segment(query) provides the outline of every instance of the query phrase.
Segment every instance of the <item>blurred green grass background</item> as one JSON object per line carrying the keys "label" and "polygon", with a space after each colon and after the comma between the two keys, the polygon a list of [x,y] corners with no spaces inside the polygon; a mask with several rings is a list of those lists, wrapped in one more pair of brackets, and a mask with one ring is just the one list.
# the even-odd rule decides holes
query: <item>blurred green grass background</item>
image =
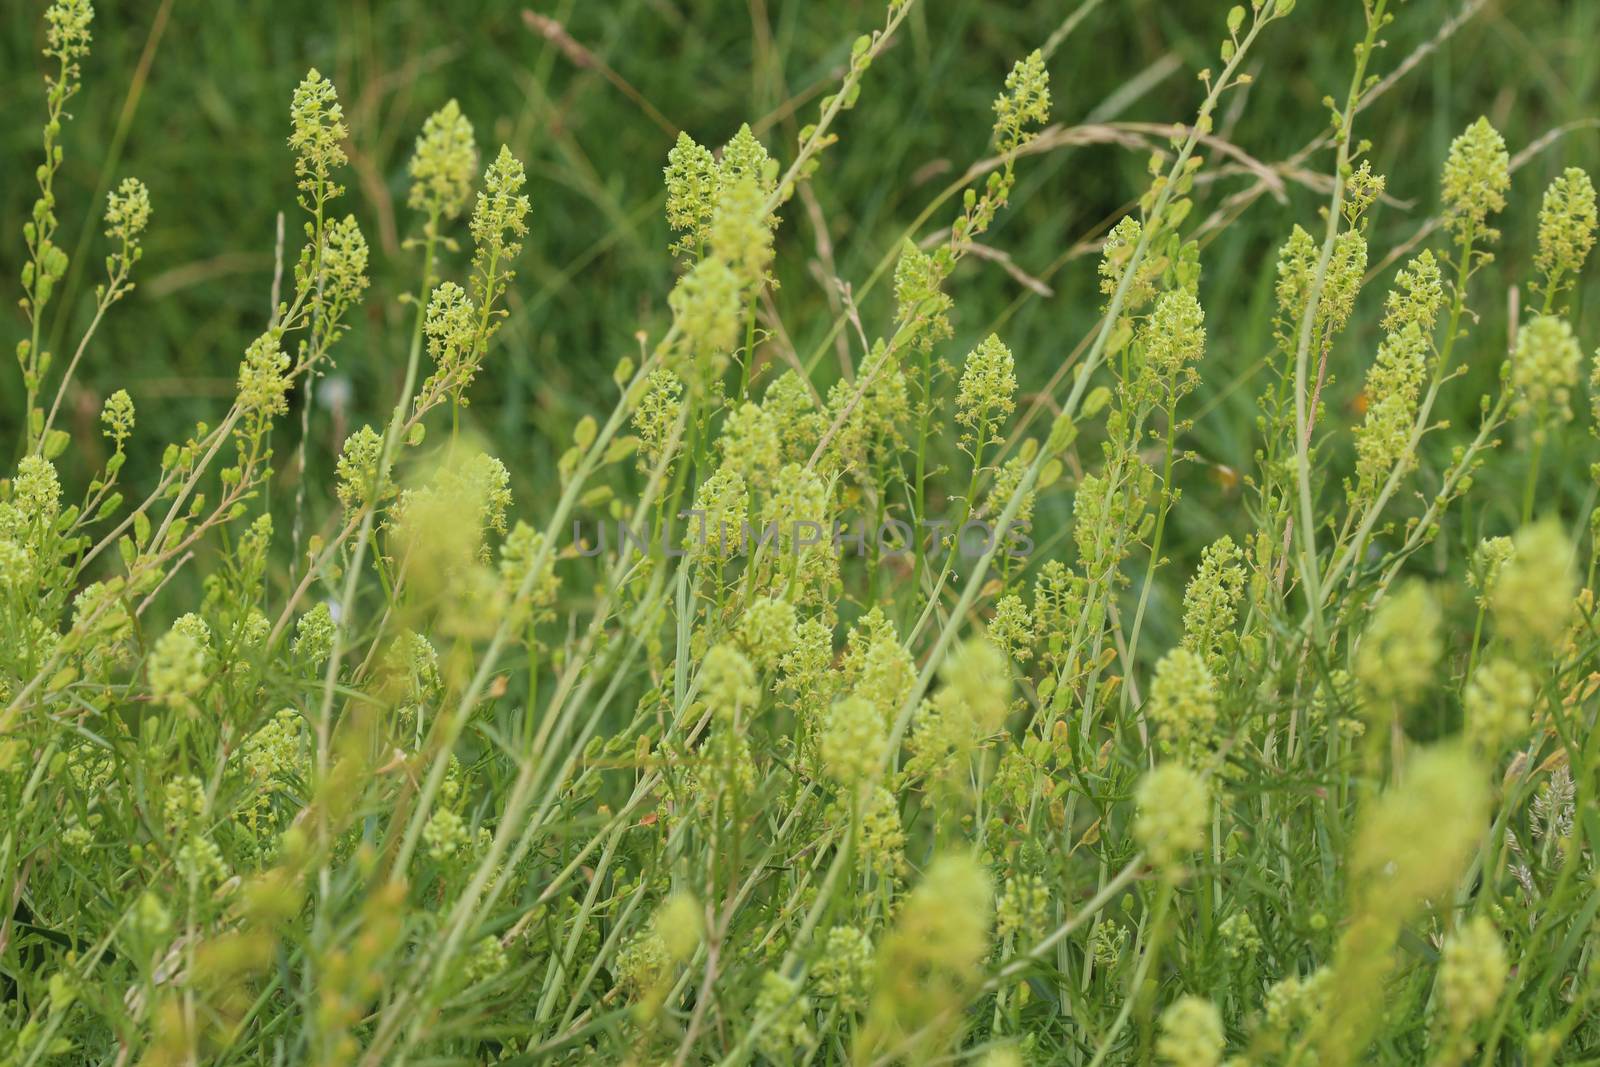
{"label": "blurred green grass background", "polygon": [[[103,253],[97,226],[107,183],[130,173],[147,182],[157,211],[134,294],[115,311],[86,359],[70,404],[79,438],[92,441],[100,397],[125,386],[138,404],[145,462],[192,422],[224,411],[240,353],[266,320],[278,211],[298,227],[286,138],[289,93],[311,65],[338,83],[352,132],[347,201],[372,241],[372,293],[334,373],[349,410],[317,409],[311,424],[311,477],[324,483],[345,428],[386,412],[403,374],[406,312],[397,298],[415,285],[404,167],[423,117],[454,96],[474,123],[486,155],[503,141],[528,163],[534,215],[504,336],[474,391],[469,415],[526,495],[549,479],[554,456],[577,417],[612,402],[609,370],[637,347],[636,330],[660,331],[672,275],[660,172],[677,128],[715,147],[748,120],[780,159],[792,158],[795,135],[841,72],[852,38],[881,22],[881,0],[539,0],[530,21],[521,2],[399,0],[102,0],[58,188],[67,247],[93,226],[70,318],[83,317]],[[958,337],[943,350],[954,361],[981,333],[997,328],[1016,353],[1025,401],[1058,371],[1099,310],[1093,240],[1142,190],[1149,148],[1165,138],[1130,124],[1187,121],[1200,95],[1195,71],[1215,64],[1227,5],[1193,0],[926,0],[869,75],[858,107],[844,116],[814,184],[815,201],[785,208],[772,339],[806,358],[820,349],[819,386],[838,373],[834,348],[823,344],[839,309],[833,275],[859,286],[938,191],[987,153],[992,101],[1012,61],[1034,47],[1049,47],[1057,124],[1076,129],[1063,146],[1023,161],[1012,206],[985,240],[1008,259],[972,256],[954,280]],[[1600,163],[1595,97],[1600,68],[1600,4],[1557,0],[1414,0],[1400,5],[1375,71],[1413,64],[1357,122],[1394,201],[1374,210],[1373,266],[1437,210],[1437,172],[1451,137],[1482,112],[1504,132],[1513,154],[1568,125],[1516,174],[1498,265],[1477,301],[1483,366],[1450,394],[1448,417],[1469,423],[1508,325],[1505,279],[1527,278],[1539,193],[1561,166]],[[1212,336],[1188,445],[1216,472],[1247,467],[1255,441],[1254,400],[1266,383],[1274,251],[1294,222],[1314,227],[1328,151],[1279,167],[1326,129],[1325,94],[1342,95],[1362,17],[1359,0],[1303,0],[1250,62],[1254,85],[1227,97],[1216,132],[1269,171],[1279,191],[1226,210],[1227,199],[1256,182],[1237,162],[1199,190],[1196,219],[1224,207],[1227,224],[1207,234],[1202,292]],[[0,274],[15,293],[38,148],[43,0],[11,0],[0,15],[5,176],[0,186]],[[1377,275],[1334,361],[1329,412],[1347,416],[1376,338],[1375,319],[1393,266]],[[1226,524],[1230,478],[1188,479],[1213,505],[1178,509],[1192,545]],[[13,361],[0,370],[9,437],[21,406]],[[869,335],[886,317],[887,284],[860,300]],[[1566,459],[1573,504],[1585,490],[1587,462]],[[285,421],[280,457],[296,442],[299,411]],[[76,322],[52,322],[57,352]],[[916,237],[950,219],[944,209]]]}

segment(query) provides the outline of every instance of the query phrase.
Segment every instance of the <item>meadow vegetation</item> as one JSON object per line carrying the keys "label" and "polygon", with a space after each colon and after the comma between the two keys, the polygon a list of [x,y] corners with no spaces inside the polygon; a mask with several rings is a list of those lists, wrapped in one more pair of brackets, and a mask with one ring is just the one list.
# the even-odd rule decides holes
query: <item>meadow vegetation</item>
{"label": "meadow vegetation", "polygon": [[[1267,165],[1229,137],[1284,37],[1331,32],[1305,0],[1217,8],[1208,58],[1166,124],[1064,123],[1071,69],[1049,58],[1076,24],[1016,55],[961,168],[848,284],[835,278],[818,183],[873,152],[851,124],[897,105],[873,80],[937,22],[933,0],[855,6],[863,24],[786,138],[743,124],[705,143],[677,130],[659,165],[668,241],[647,249],[666,284],[640,294],[627,348],[551,355],[526,339],[564,300],[529,314],[519,291],[544,227],[539,184],[515,152],[447,96],[420,126],[393,196],[394,241],[369,244],[356,113],[316,68],[285,88],[276,186],[288,217],[226,396],[189,424],[118,383],[105,332],[143,282],[155,234],[186,219],[132,176],[110,182],[86,239],[58,186],[97,28],[90,0],[55,0],[43,13],[42,112],[22,239],[0,545],[0,1064],[1163,1064],[1173,1067],[1600,1063],[1600,642],[1593,595],[1600,554],[1600,350],[1582,311],[1598,221],[1591,177],[1557,158],[1581,125],[1510,137],[1484,116],[1461,121],[1438,160],[1403,156],[1425,198],[1398,199],[1375,160],[1367,109],[1435,56],[1467,17],[1408,29],[1416,50],[1387,47],[1416,7],[1366,0],[1321,112],[1275,115],[1311,140],[1291,162]],[[969,278],[1057,295],[998,245],[1034,170],[1098,136],[1144,164],[1124,208],[1082,242],[1087,284],[1059,293],[1089,328],[1031,355],[963,314]],[[541,376],[585,380],[532,445],[474,416],[502,375]],[[1231,244],[1221,285],[1211,275],[1219,244],[1258,200],[1276,235],[1258,266]],[[374,356],[384,361],[347,426],[319,390]],[[1230,464],[1214,458],[1217,418],[1244,447]]]}

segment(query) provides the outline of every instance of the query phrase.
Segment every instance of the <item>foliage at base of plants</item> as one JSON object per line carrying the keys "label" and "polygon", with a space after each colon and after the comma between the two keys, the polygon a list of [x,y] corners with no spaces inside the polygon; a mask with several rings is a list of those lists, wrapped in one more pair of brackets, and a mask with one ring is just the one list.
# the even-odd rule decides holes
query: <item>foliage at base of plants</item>
{"label": "foliage at base of plants", "polygon": [[[889,0],[791,145],[768,145],[745,126],[715,148],[682,133],[663,166],[676,281],[634,351],[585,357],[610,369],[615,406],[582,419],[526,500],[463,412],[515,352],[500,337],[524,245],[539,241],[539,191],[510,149],[485,147],[454,100],[426,121],[407,172],[414,285],[385,348],[405,369],[387,417],[346,433],[339,456],[308,457],[309,390],[335,364],[369,287],[364,222],[347,208],[349,117],[332,82],[313,69],[291,93],[282,189],[298,211],[229,406],[171,439],[148,482],[124,472],[129,442],[162,421],[111,391],[95,442],[63,430],[62,400],[103,319],[138,282],[144,237],[173,213],[129,177],[104,205],[102,280],[80,341],[52,353],[45,324],[70,262],[53,185],[94,24],[89,0],[56,0],[45,13],[45,121],[21,279],[17,456],[0,502],[0,1064],[391,1063],[1304,1065],[1589,1063],[1600,1055],[1600,644],[1594,598],[1600,512],[1546,507],[1552,459],[1592,456],[1600,416],[1600,356],[1573,300],[1596,237],[1596,192],[1578,167],[1538,191],[1512,175],[1550,143],[1511,144],[1484,118],[1462,130],[1439,168],[1437,208],[1399,247],[1369,247],[1369,215],[1389,194],[1370,161],[1362,108],[1412,65],[1384,52],[1389,0],[1365,0],[1365,30],[1309,159],[1322,209],[1284,222],[1268,307],[1200,296],[1216,190],[1267,180],[1216,127],[1305,12],[1277,0],[1227,10],[1191,116],[1157,139],[1145,186],[1101,241],[1097,325],[1048,381],[1027,381],[1001,334],[955,348],[963,264],[1005,256],[983,242],[1033,158],[1061,139],[1044,50],[1023,57],[996,88],[991,139],[871,277],[838,287],[833,335],[811,359],[789,345],[775,290],[786,219],[818,208],[808,184],[866,97],[917,0]],[[1170,562],[1193,486],[1216,477],[1186,445],[1211,336],[1269,336],[1254,422],[1255,460],[1189,574]],[[1536,257],[1497,263],[1502,211],[1537,204]],[[329,471],[332,510],[275,489],[284,471]],[[1511,294],[1513,336],[1485,336],[1478,311]],[[1340,379],[1361,385],[1349,417],[1326,400]],[[1359,306],[1381,313],[1380,337],[1345,329]],[[879,284],[893,290],[890,315],[856,303]],[[1521,496],[1477,489],[1497,469]]]}

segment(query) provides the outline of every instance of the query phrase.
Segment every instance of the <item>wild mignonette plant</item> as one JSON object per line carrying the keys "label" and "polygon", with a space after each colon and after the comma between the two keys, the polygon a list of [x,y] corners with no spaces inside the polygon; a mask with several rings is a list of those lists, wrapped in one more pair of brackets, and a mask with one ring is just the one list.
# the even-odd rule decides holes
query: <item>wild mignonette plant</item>
{"label": "wild mignonette plant", "polygon": [[[917,1],[890,0],[792,146],[771,147],[746,124],[714,149],[680,133],[663,170],[675,281],[614,371],[613,409],[583,417],[526,501],[462,415],[496,370],[524,245],[539,241],[539,193],[509,148],[481,154],[470,118],[451,100],[423,123],[407,173],[409,291],[390,347],[399,391],[327,461],[330,509],[269,493],[287,441],[308,440],[288,417],[294,393],[334,366],[368,288],[369,248],[346,196],[350,123],[335,85],[313,69],[290,95],[282,186],[300,210],[300,238],[224,407],[168,444],[148,484],[127,484],[128,446],[153,420],[120,388],[104,399],[98,454],[56,422],[100,323],[137,282],[144,234],[164,217],[136,178],[117,183],[104,206],[105,269],[79,342],[58,360],[40,323],[68,268],[54,186],[95,15],[88,0],[58,0],[46,10],[43,151],[20,286],[18,455],[0,498],[0,1064],[80,1063],[1167,1064],[1177,1067],[1590,1062],[1600,1053],[1600,702],[1594,591],[1600,520],[1548,506],[1549,458],[1590,454],[1600,423],[1600,354],[1573,300],[1596,238],[1595,189],[1583,170],[1566,168],[1539,199],[1513,177],[1525,156],[1483,118],[1466,126],[1441,164],[1433,215],[1403,248],[1373,249],[1370,216],[1387,193],[1357,130],[1394,12],[1371,0],[1344,96],[1330,99],[1320,211],[1282,223],[1253,470],[1190,574],[1169,560],[1196,460],[1188,445],[1211,338],[1245,332],[1255,308],[1202,297],[1205,196],[1220,107],[1234,106],[1295,4],[1264,0],[1226,12],[1217,69],[1200,72],[1197,109],[1150,156],[1150,181],[1102,241],[1096,326],[1055,381],[1033,382],[1001,332],[956,344],[962,273],[1054,134],[1047,48],[1022,57],[996,89],[991,141],[861,286],[811,360],[787,344],[775,292],[785,227]],[[1495,258],[1502,212],[1537,202],[1537,256],[1503,271]],[[1513,287],[1531,294],[1507,346],[1479,332],[1477,309]],[[1326,400],[1340,377],[1362,382],[1362,407],[1347,425]],[[1474,490],[1494,466],[1526,487],[1510,502]],[[1043,504],[1071,517],[1059,537],[1033,525]],[[892,291],[883,315],[862,300],[886,276]],[[1358,308],[1378,312],[1378,337],[1351,328]],[[1440,401],[1478,414],[1451,428]]]}

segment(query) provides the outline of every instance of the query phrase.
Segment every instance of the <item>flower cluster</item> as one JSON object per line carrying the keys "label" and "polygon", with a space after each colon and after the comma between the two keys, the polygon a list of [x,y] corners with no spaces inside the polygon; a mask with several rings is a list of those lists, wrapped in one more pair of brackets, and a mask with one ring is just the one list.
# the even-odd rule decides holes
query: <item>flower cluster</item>
{"label": "flower cluster", "polygon": [[1178,763],[1163,763],[1141,778],[1136,792],[1137,814],[1133,829],[1134,837],[1145,851],[1151,864],[1166,878],[1175,880],[1181,876],[1185,859],[1204,846],[1211,803],[1206,783],[1195,772]]}
{"label": "flower cluster", "polygon": [[1495,240],[1498,232],[1487,226],[1488,217],[1503,210],[1506,204],[1505,195],[1510,186],[1509,157],[1503,137],[1483,116],[1452,141],[1443,169],[1442,190],[1446,224],[1459,243],[1469,244],[1478,239]]}
{"label": "flower cluster", "polygon": [[412,181],[407,200],[408,207],[420,211],[429,218],[455,219],[465,209],[478,168],[478,156],[473,127],[453,98],[425,121],[408,168]]}
{"label": "flower cluster", "polygon": [[179,710],[193,709],[193,700],[206,688],[209,681],[210,630],[199,616],[189,613],[177,620],[171,629],[157,641],[151,651],[147,671],[153,697]]}
{"label": "flower cluster", "polygon": [[1157,663],[1149,697],[1143,707],[1144,714],[1159,727],[1161,743],[1180,757],[1190,758],[1211,745],[1218,718],[1216,683],[1203,657],[1183,646],[1169,652]]}
{"label": "flower cluster", "polygon": [[1547,304],[1560,292],[1566,279],[1580,272],[1594,244],[1597,225],[1596,193],[1588,174],[1579,168],[1568,168],[1549,185],[1544,195],[1539,214],[1537,252],[1534,264],[1543,275]]}
{"label": "flower cluster", "polygon": [[1442,618],[1436,599],[1424,584],[1413,580],[1380,602],[1361,639],[1354,661],[1354,673],[1372,703],[1371,715],[1383,717],[1417,702],[1433,682],[1436,665],[1443,652],[1440,634]]}
{"label": "flower cluster", "polygon": [[1578,384],[1582,355],[1571,327],[1565,320],[1551,316],[1538,316],[1519,329],[1511,364],[1512,385],[1516,397],[1514,409],[1516,414],[1529,420],[1534,440],[1542,442],[1557,424],[1568,422],[1572,419],[1571,392]]}
{"label": "flower cluster", "polygon": [[1480,916],[1467,921],[1446,940],[1442,950],[1438,992],[1445,1027],[1452,1035],[1465,1035],[1474,1023],[1489,1016],[1497,1007],[1508,976],[1509,967],[1502,935],[1487,918]]}
{"label": "flower cluster", "polygon": [[349,134],[334,84],[312,68],[294,91],[290,114],[292,128],[288,143],[295,157],[295,172],[300,181],[299,187],[306,196],[317,202],[342,195],[342,188],[331,182],[332,172],[348,162],[343,145]]}
{"label": "flower cluster", "polygon": [[1219,1067],[1225,1045],[1225,1037],[1220,1013],[1213,1003],[1200,997],[1186,996],[1179,999],[1162,1012],[1160,1019],[1161,1033],[1156,1043],[1156,1054],[1165,1063],[1175,1067]]}
{"label": "flower cluster", "polygon": [[976,452],[989,443],[1004,443],[995,436],[999,427],[1009,418],[1015,407],[1014,396],[1017,386],[1012,352],[994,335],[990,335],[968,355],[960,380],[956,402],[957,408],[956,421],[970,429],[966,439]]}

